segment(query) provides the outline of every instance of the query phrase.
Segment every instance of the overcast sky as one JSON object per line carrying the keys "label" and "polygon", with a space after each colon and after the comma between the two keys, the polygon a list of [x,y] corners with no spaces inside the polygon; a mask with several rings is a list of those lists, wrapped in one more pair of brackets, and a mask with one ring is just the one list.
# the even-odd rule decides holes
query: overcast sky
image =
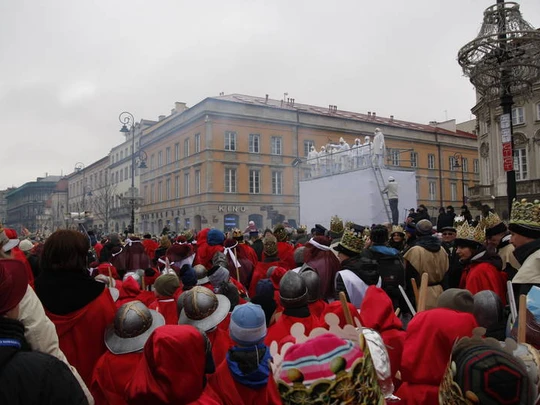
{"label": "overcast sky", "polygon": [[[108,154],[112,146],[122,142],[117,114],[127,109],[137,118],[156,119],[161,114],[168,115],[176,100],[192,106],[210,95],[237,93],[281,99],[286,91],[296,102],[324,106],[332,104],[341,109],[360,112],[376,111],[378,115],[424,123],[454,118],[461,122],[472,118],[470,111],[475,102],[473,89],[455,60],[459,48],[477,36],[485,9],[496,0],[353,0],[349,1],[289,0],[256,1],[110,0],[0,0],[0,93],[1,139],[0,158],[3,163],[0,189],[23,184],[45,174],[70,174],[78,161],[88,165]],[[525,19],[538,28],[540,24],[540,0],[519,1]]]}

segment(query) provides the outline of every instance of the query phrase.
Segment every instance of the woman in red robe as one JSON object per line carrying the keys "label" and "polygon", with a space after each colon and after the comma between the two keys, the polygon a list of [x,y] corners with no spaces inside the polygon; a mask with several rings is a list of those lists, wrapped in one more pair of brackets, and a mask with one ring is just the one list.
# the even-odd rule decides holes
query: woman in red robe
{"label": "woman in red robe", "polygon": [[76,368],[86,384],[90,385],[94,366],[106,349],[103,339],[104,330],[114,319],[116,308],[108,288],[102,283],[98,282],[91,278],[86,268],[87,253],[90,247],[88,238],[81,233],[70,230],[58,230],[51,235],[45,243],[42,256],[42,274],[36,279],[35,290],[43,305],[49,318],[55,325],[59,340],[59,345],[71,365]]}
{"label": "woman in red robe", "polygon": [[447,367],[451,352],[456,339],[467,336],[472,336],[472,331],[477,325],[475,318],[472,314],[444,308],[436,308],[418,313],[410,322],[407,328],[401,364],[401,374],[402,384],[396,394],[406,405],[439,405],[438,393],[440,384]]}
{"label": "woman in red robe", "polygon": [[144,348],[142,359],[126,389],[126,400],[131,405],[159,405],[163,404],[194,405],[219,405],[220,403],[211,397],[211,389],[205,386],[205,375],[214,371],[214,364],[209,357],[209,346],[203,334],[197,328],[187,325],[165,325],[155,330],[148,340]]}

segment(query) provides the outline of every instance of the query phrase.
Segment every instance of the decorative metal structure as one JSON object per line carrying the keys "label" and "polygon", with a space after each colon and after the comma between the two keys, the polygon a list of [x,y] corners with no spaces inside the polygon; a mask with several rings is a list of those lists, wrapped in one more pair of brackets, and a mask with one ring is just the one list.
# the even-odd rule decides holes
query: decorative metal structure
{"label": "decorative metal structure", "polygon": [[515,172],[513,168],[513,140],[511,115],[514,95],[526,98],[532,95],[533,85],[540,80],[540,31],[534,29],[532,25],[523,19],[517,3],[498,0],[496,4],[485,10],[483,23],[477,38],[462,47],[458,53],[458,62],[466,75],[486,102],[490,102],[499,99],[503,112],[501,119],[501,132],[503,139],[504,167],[507,172],[507,186],[508,208],[510,214],[512,201],[516,196],[516,187]]}

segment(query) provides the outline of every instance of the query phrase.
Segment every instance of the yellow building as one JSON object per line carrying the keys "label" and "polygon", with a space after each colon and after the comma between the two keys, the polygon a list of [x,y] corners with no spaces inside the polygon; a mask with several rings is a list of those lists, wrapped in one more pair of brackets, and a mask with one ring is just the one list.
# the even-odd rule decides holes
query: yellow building
{"label": "yellow building", "polygon": [[275,100],[234,94],[207,98],[189,109],[176,108],[170,116],[162,118],[154,125],[144,131],[140,145],[148,157],[146,170],[141,171],[141,189],[144,200],[141,210],[138,229],[144,232],[158,233],[166,226],[176,231],[186,228],[201,229],[207,227],[226,229],[233,227],[245,228],[251,219],[259,228],[270,227],[277,222],[286,220],[293,224],[298,221],[299,199],[299,181],[312,175],[306,160],[311,144],[319,150],[322,145],[337,144],[341,136],[352,146],[355,139],[373,135],[375,128],[380,128],[385,136],[388,165],[416,170],[418,203],[423,203],[435,214],[438,207],[450,204],[460,206],[462,202],[462,173],[464,178],[465,192],[478,182],[478,161],[475,135],[456,130],[452,123],[422,125],[378,116],[374,113],[365,114],[342,111],[333,106],[325,108],[296,103],[292,100]]}

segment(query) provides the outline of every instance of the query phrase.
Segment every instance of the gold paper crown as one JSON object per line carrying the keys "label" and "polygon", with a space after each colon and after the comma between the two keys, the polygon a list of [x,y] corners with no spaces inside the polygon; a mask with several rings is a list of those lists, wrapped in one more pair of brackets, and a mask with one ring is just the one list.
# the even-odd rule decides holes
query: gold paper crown
{"label": "gold paper crown", "polygon": [[479,224],[474,227],[470,226],[466,221],[456,228],[457,233],[456,237],[459,239],[464,239],[474,241],[483,244],[485,241],[485,231],[483,227]]}
{"label": "gold paper crown", "polygon": [[288,405],[321,404],[363,404],[384,405],[385,401],[380,388],[372,358],[367,343],[357,319],[355,319],[358,329],[351,325],[339,326],[339,317],[333,313],[329,313],[324,317],[329,329],[321,327],[313,329],[307,337],[304,333],[306,328],[300,323],[293,324],[289,334],[295,338],[296,344],[300,344],[326,333],[331,333],[343,339],[351,341],[360,348],[363,354],[361,358],[356,359],[348,371],[345,370],[345,360],[337,356],[331,364],[332,371],[335,375],[335,379],[322,379],[314,381],[308,386],[303,383],[304,377],[299,369],[288,370],[291,376],[292,385],[280,379],[284,359],[287,352],[294,343],[285,343],[278,351],[278,343],[274,341],[270,345],[270,352],[273,358],[271,365],[281,398],[283,403]]}
{"label": "gold paper crown", "polygon": [[349,220],[345,222],[345,228],[348,229],[353,228],[355,224],[353,221],[352,221]]}
{"label": "gold paper crown", "polygon": [[487,216],[482,218],[478,225],[480,225],[486,229],[492,228],[493,227],[501,223],[502,221],[498,215],[497,214],[490,211]]}
{"label": "gold paper crown", "polygon": [[299,225],[297,229],[297,233],[306,233],[307,231],[307,226],[305,225]]}
{"label": "gold paper crown", "polygon": [[540,228],[540,200],[534,200],[534,202],[528,202],[526,198],[519,201],[514,199],[512,206],[512,210],[511,214],[510,223],[529,226],[533,227]]}
{"label": "gold paper crown", "polygon": [[370,237],[371,229],[370,227],[365,227],[363,231],[363,234],[364,238]]}
{"label": "gold paper crown", "polygon": [[397,233],[401,233],[403,234],[405,233],[403,227],[400,225],[393,225],[391,234]]}
{"label": "gold paper crown", "polygon": [[188,242],[192,240],[194,236],[193,232],[190,230],[185,230],[181,232],[180,235],[184,236]]}
{"label": "gold paper crown", "polygon": [[232,231],[232,237],[235,238],[243,238],[243,233],[240,229],[236,228],[233,228]]}
{"label": "gold paper crown", "polygon": [[335,215],[331,217],[330,226],[330,231],[337,234],[344,232],[344,229],[343,220],[336,215]]}
{"label": "gold paper crown", "polygon": [[352,229],[346,229],[344,232],[340,242],[341,245],[351,251],[356,253],[360,253],[363,249],[365,245],[365,236],[361,233],[356,232]]}

